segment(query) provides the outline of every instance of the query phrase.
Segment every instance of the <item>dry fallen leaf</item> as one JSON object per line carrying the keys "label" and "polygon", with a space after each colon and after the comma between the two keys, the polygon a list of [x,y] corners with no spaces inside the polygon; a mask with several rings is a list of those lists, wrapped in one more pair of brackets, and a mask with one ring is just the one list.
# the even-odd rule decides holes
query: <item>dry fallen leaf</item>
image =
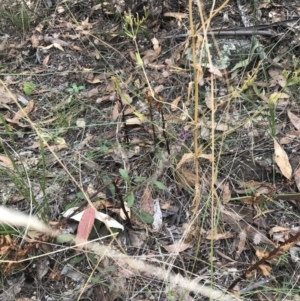
{"label": "dry fallen leaf", "polygon": [[10,161],[9,157],[2,155],[0,155],[0,166],[4,166],[8,168],[13,169],[13,164],[11,160]]}
{"label": "dry fallen leaf", "polygon": [[32,43],[32,47],[37,48],[39,45],[39,41],[37,36],[36,35],[32,35],[30,39],[31,43]]}
{"label": "dry fallen leaf", "polygon": [[0,46],[0,51],[4,51],[6,49],[7,45],[8,36],[5,36],[5,37],[1,43]]}
{"label": "dry fallen leaf", "polygon": [[300,130],[300,118],[288,110],[288,112],[287,110],[288,116],[290,120],[294,126],[297,130]]}
{"label": "dry fallen leaf", "polygon": [[275,161],[276,163],[280,169],[281,173],[288,179],[291,179],[292,173],[292,168],[289,161],[288,157],[286,153],[282,148],[275,138],[272,139],[274,139],[274,143]]}
{"label": "dry fallen leaf", "polygon": [[[176,168],[177,170],[185,163],[193,161],[195,157],[194,154],[195,153],[185,153],[182,157],[180,161],[177,165]],[[211,163],[213,160],[212,154],[205,154],[201,152],[200,152],[197,157],[197,158],[201,158],[209,160]]]}
{"label": "dry fallen leaf", "polygon": [[0,87],[0,103],[5,104],[11,104],[15,102],[14,99],[14,94],[9,93],[2,87]]}
{"label": "dry fallen leaf", "polygon": [[[95,213],[95,218],[101,221],[106,225],[109,227],[114,228],[118,228],[124,230],[124,227],[118,222],[112,218],[108,215],[104,213],[97,211]],[[78,209],[78,207],[72,207],[63,213],[64,218],[65,217],[68,217],[73,214],[74,211]],[[80,221],[84,212],[79,212],[71,217],[71,219],[78,221]]]}
{"label": "dry fallen leaf", "polygon": [[226,183],[223,188],[222,195],[222,199],[223,203],[227,203],[231,198],[231,192],[230,188],[229,183]]}
{"label": "dry fallen leaf", "polygon": [[140,201],[140,205],[143,210],[147,212],[151,215],[153,215],[154,211],[154,205],[153,200],[150,189],[148,183],[146,187]]}
{"label": "dry fallen leaf", "polygon": [[113,108],[112,116],[112,120],[114,121],[118,119],[117,118],[119,117],[119,104],[120,103],[116,102]]}
{"label": "dry fallen leaf", "polygon": [[263,276],[268,277],[266,276],[270,276],[270,272],[272,268],[269,266],[264,264],[260,264],[258,267],[261,271],[263,275]]}
{"label": "dry fallen leaf", "polygon": [[16,123],[22,118],[26,116],[33,110],[34,106],[34,101],[32,100],[30,100],[25,108],[22,109],[17,112],[14,116],[12,120],[15,124]]}
{"label": "dry fallen leaf", "polygon": [[171,104],[171,111],[173,111],[173,112],[178,110],[178,106],[180,99],[181,101],[181,96],[179,96],[173,100]]}
{"label": "dry fallen leaf", "polygon": [[79,118],[76,120],[76,124],[78,127],[85,128],[86,124],[84,118]]}
{"label": "dry fallen leaf", "polygon": [[269,74],[273,80],[274,81],[282,87],[286,87],[286,78],[282,75],[282,71],[278,69],[269,69],[268,74],[269,72]]}
{"label": "dry fallen leaf", "polygon": [[176,242],[175,243],[171,245],[161,246],[165,249],[170,253],[174,253],[177,254],[184,251],[192,246],[190,245],[192,244],[187,243],[183,243],[183,242],[178,241]]}
{"label": "dry fallen leaf", "polygon": [[191,171],[185,168],[181,167],[178,171],[177,169],[175,175],[176,179],[181,186],[187,188],[191,187],[195,187],[195,184],[197,179],[196,174],[195,174]]}
{"label": "dry fallen leaf", "polygon": [[131,118],[130,118],[126,120],[126,125],[141,125],[143,122],[143,118],[135,117]]}
{"label": "dry fallen leaf", "polygon": [[161,46],[159,44],[158,40],[155,38],[154,38],[151,40],[153,44],[153,49],[147,50],[142,54],[144,54],[143,59],[144,64],[146,65],[151,62],[152,62],[157,58],[161,51]]}
{"label": "dry fallen leaf", "polygon": [[272,236],[275,234],[273,233],[282,232],[287,232],[291,230],[292,229],[284,227],[278,226],[274,226],[276,227],[272,227],[269,232],[270,236]]}
{"label": "dry fallen leaf", "polygon": [[207,93],[205,97],[205,103],[207,107],[211,110],[215,109],[214,108],[214,99],[212,98],[210,93]]}
{"label": "dry fallen leaf", "polygon": [[209,231],[208,235],[206,237],[207,240],[211,240],[215,241],[225,239],[232,238],[234,236],[233,233],[228,232],[220,233],[213,233],[213,231]]}
{"label": "dry fallen leaf", "polygon": [[176,12],[168,12],[164,13],[164,16],[167,17],[172,17],[177,19],[180,20],[183,18],[188,18],[188,14],[184,13]]}
{"label": "dry fallen leaf", "polygon": [[218,77],[222,77],[222,74],[220,70],[214,66],[209,64],[208,63],[209,72]]}
{"label": "dry fallen leaf", "polygon": [[272,103],[278,103],[278,100],[281,99],[289,99],[290,97],[291,96],[286,93],[280,92],[276,92],[272,93],[269,97],[269,101]]}
{"label": "dry fallen leaf", "polygon": [[242,230],[241,231],[238,236],[238,242],[236,254],[236,259],[238,259],[243,251],[245,250],[245,246],[247,237],[247,235],[246,231]]}
{"label": "dry fallen leaf", "polygon": [[294,175],[295,182],[299,192],[300,192],[300,168],[299,168],[295,170]]}
{"label": "dry fallen leaf", "polygon": [[[93,226],[94,225],[95,217],[96,210],[94,208],[90,207],[84,211],[79,222],[77,231],[76,240],[75,238],[76,244],[79,244],[87,242],[89,236]],[[80,248],[84,247],[82,246],[84,245],[80,246],[78,247]]]}
{"label": "dry fallen leaf", "polygon": [[45,68],[47,66],[50,58],[50,55],[49,55],[45,56],[45,57],[42,62],[42,64]]}

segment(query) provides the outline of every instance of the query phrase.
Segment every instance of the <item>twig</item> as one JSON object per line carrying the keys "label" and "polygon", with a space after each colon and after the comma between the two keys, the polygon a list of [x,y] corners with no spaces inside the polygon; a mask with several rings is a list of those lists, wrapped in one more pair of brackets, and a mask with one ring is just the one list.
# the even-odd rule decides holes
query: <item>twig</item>
{"label": "twig", "polygon": [[[205,34],[211,36],[234,36],[232,37],[239,36],[243,36],[247,35],[248,36],[256,35],[269,36],[273,36],[277,34],[273,31],[269,30],[258,30],[248,29],[246,26],[244,29],[220,30],[215,30],[209,31],[204,33],[203,31],[198,32],[198,35],[202,35]],[[177,34],[177,35],[162,37],[163,39],[178,38],[182,38],[187,37],[190,35],[188,34]]]}
{"label": "twig", "polygon": [[[265,60],[267,58],[267,54],[264,51],[263,46],[254,34],[252,37],[252,39],[254,42],[254,44],[258,46],[256,49],[257,53],[258,53],[261,60]],[[240,0],[237,0],[237,5],[240,12],[243,23],[245,27],[253,26],[246,16],[243,10]]]}
{"label": "twig", "polygon": [[[282,26],[291,26],[300,21],[299,17],[293,19],[277,22],[276,22],[269,24],[265,24],[254,26],[248,26],[236,28],[222,29],[210,29],[212,30],[206,32],[202,31],[197,32],[197,34],[202,35],[207,34],[205,35],[216,36],[236,36],[245,35],[250,36],[254,35],[269,36],[274,36],[279,35],[276,31],[272,30],[272,28],[274,28]],[[190,35],[188,34],[178,34],[170,36],[162,37],[162,39],[178,38],[182,38],[187,37]],[[245,25],[246,24],[250,24],[246,21]]]}
{"label": "twig", "polygon": [[292,236],[288,239],[282,244],[278,247],[274,249],[269,253],[267,254],[254,264],[251,266],[239,277],[228,287],[228,291],[232,291],[237,284],[242,280],[244,280],[248,278],[248,274],[249,276],[254,270],[258,270],[260,265],[264,264],[267,260],[270,260],[278,257],[288,250],[297,243],[300,239],[300,231],[299,231],[295,234],[297,235]]}

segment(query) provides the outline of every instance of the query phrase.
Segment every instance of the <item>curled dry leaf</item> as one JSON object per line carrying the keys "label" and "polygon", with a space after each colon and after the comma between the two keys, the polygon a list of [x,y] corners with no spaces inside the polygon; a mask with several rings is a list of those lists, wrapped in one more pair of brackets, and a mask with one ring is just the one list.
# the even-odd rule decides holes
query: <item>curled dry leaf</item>
{"label": "curled dry leaf", "polygon": [[33,110],[34,106],[34,101],[32,100],[30,100],[25,108],[22,109],[18,111],[15,115],[12,120],[15,124],[16,123],[22,118],[26,116]]}
{"label": "curled dry leaf", "polygon": [[290,180],[292,175],[292,168],[289,161],[288,157],[286,153],[282,148],[275,138],[272,139],[274,139],[274,143],[275,161],[276,163],[280,169],[281,172],[286,178]]}
{"label": "curled dry leaf", "polygon": [[181,101],[181,96],[179,96],[173,100],[171,104],[171,111],[176,111],[178,110],[178,106],[180,99]]}
{"label": "curled dry leaf", "polygon": [[[177,170],[185,163],[193,161],[195,157],[194,154],[195,153],[185,153],[182,157],[179,163],[177,164],[176,168]],[[200,152],[197,157],[197,158],[201,158],[209,160],[211,163],[213,160],[212,154],[205,154]]]}

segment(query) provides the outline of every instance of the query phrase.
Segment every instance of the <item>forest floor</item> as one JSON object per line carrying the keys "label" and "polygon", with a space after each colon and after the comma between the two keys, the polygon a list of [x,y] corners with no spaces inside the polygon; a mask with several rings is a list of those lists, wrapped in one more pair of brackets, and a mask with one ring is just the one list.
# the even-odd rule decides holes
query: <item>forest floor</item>
{"label": "forest floor", "polygon": [[[297,1],[279,1],[265,2],[234,0],[199,3],[195,1],[140,1],[44,0],[1,0],[0,16],[0,237],[1,275],[0,301],[24,300],[99,300],[106,301],[129,300],[299,300],[300,290],[300,6]],[[34,216],[48,226],[47,230],[30,222],[29,216]],[[27,222],[20,221],[26,214]]]}

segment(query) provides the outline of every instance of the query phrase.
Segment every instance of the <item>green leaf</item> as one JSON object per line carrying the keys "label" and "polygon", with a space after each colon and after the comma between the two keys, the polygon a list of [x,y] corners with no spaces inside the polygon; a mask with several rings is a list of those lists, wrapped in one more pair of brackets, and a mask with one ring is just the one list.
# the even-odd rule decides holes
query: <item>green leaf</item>
{"label": "green leaf", "polygon": [[12,227],[5,224],[0,224],[0,235],[4,235],[15,234],[17,233],[16,229],[12,228]]}
{"label": "green leaf", "polygon": [[156,187],[162,190],[166,190],[166,186],[161,182],[159,181],[155,181],[154,184]]}
{"label": "green leaf", "polygon": [[73,235],[69,234],[63,234],[58,236],[57,237],[56,239],[57,243],[63,244],[64,243],[72,242],[74,239]]}
{"label": "green leaf", "polygon": [[26,95],[30,95],[35,88],[36,86],[35,84],[31,82],[26,82],[28,83],[24,83],[24,85],[23,90]]}
{"label": "green leaf", "polygon": [[132,207],[132,206],[134,203],[134,199],[135,199],[133,191],[130,191],[126,198],[127,204],[128,207]]}
{"label": "green leaf", "polygon": [[135,111],[132,113],[143,121],[144,119],[145,121],[145,115],[137,111]]}
{"label": "green leaf", "polygon": [[92,262],[93,265],[94,263],[95,267],[98,263],[98,260],[96,254],[88,253],[89,260]]}
{"label": "green leaf", "polygon": [[121,168],[120,167],[119,172],[121,176],[128,184],[130,183],[130,179],[128,174],[127,171]]}
{"label": "green leaf", "polygon": [[153,216],[151,215],[147,212],[141,209],[132,208],[131,211],[134,216],[141,222],[148,224],[152,224],[154,220]]}
{"label": "green leaf", "polygon": [[105,268],[106,273],[107,272],[111,272],[116,270],[116,267],[112,265],[108,266]]}
{"label": "green leaf", "polygon": [[138,182],[136,183],[140,182],[144,182],[146,179],[146,177],[136,177],[134,180],[134,182]]}
{"label": "green leaf", "polygon": [[79,263],[84,259],[86,258],[86,255],[81,255],[83,256],[77,256],[73,258],[69,261],[69,264],[73,265],[73,266]]}
{"label": "green leaf", "polygon": [[[82,191],[78,191],[80,192],[76,193],[76,197],[80,199],[85,199],[85,197]],[[73,205],[72,207],[74,207]]]}
{"label": "green leaf", "polygon": [[141,66],[143,65],[143,62],[139,53],[136,53],[136,56],[137,64]]}
{"label": "green leaf", "polygon": [[235,65],[232,69],[231,72],[237,69],[246,67],[251,62],[252,58],[250,57],[249,57],[246,59],[241,61],[236,64]]}
{"label": "green leaf", "polygon": [[[70,203],[65,206],[65,211],[66,211],[71,208],[76,207],[78,207],[82,204],[76,201],[75,201],[71,203]],[[85,199],[84,196],[81,198],[79,199]]]}

